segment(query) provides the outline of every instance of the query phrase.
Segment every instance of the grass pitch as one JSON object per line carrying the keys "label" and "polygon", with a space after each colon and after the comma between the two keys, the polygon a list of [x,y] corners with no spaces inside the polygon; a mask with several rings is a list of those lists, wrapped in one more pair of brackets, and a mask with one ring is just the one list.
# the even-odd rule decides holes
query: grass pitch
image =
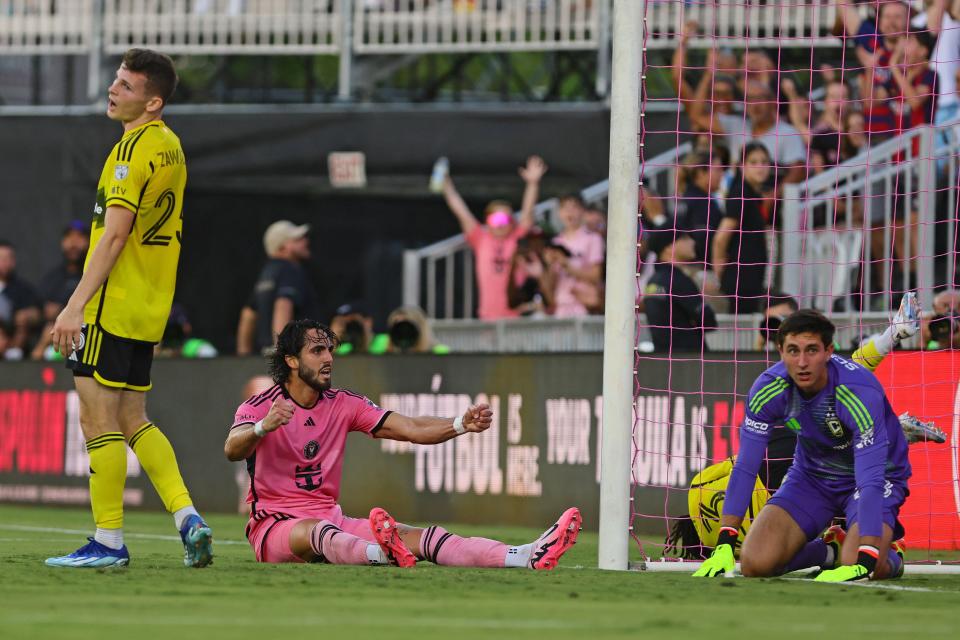
{"label": "grass pitch", "polygon": [[[0,638],[12,639],[146,639],[332,638],[457,638],[695,638],[709,640],[752,637],[809,638],[820,636],[864,638],[960,638],[960,576],[908,576],[897,582],[864,586],[819,584],[803,580],[692,579],[688,575],[598,571],[596,567],[597,536],[585,532],[555,572],[453,569],[424,563],[414,569],[256,564],[242,535],[244,520],[238,516],[208,516],[216,537],[216,564],[205,570],[186,569],[181,565],[182,549],[169,515],[133,512],[126,515],[126,536],[132,559],[128,569],[76,570],[44,567],[45,557],[70,552],[80,545],[92,525],[87,510],[0,507],[0,541],[4,550],[0,579]],[[449,526],[450,530],[518,543],[532,540],[540,531],[513,528]]]}

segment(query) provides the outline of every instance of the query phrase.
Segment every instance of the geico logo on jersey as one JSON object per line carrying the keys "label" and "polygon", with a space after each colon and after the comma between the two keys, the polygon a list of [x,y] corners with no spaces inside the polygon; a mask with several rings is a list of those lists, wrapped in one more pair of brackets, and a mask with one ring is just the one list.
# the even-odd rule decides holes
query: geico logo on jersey
{"label": "geico logo on jersey", "polygon": [[766,423],[751,419],[750,417],[745,417],[745,424],[747,428],[757,432],[766,433],[769,429],[769,425]]}

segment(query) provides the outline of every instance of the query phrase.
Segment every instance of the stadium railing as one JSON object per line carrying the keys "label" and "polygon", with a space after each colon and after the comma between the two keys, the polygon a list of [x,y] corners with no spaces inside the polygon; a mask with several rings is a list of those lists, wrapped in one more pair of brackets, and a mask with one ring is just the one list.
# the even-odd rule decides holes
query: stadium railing
{"label": "stadium railing", "polygon": [[[890,310],[898,301],[892,293],[918,289],[922,308],[929,309],[936,286],[953,277],[952,269],[957,257],[956,242],[945,242],[946,246],[935,250],[936,239],[955,239],[956,217],[947,214],[938,222],[936,210],[955,212],[957,193],[954,187],[960,150],[959,119],[936,127],[923,126],[870,148],[842,164],[799,184],[785,186],[782,219],[780,278],[781,289],[799,296],[801,302],[829,311],[838,303],[847,310],[863,307],[879,311]],[[852,284],[861,270],[863,301],[855,301]],[[938,174],[950,183],[937,191]],[[938,259],[945,265],[948,273],[937,274]]]}
{"label": "stadium railing", "polygon": [[[404,252],[403,273],[403,304],[419,306],[425,310],[428,317],[449,319],[458,318],[468,319],[472,317],[475,304],[475,289],[473,275],[472,253],[463,235],[461,234],[424,247]],[[643,181],[658,194],[672,193],[675,189],[676,171],[680,159],[692,149],[692,144],[686,142],[652,158],[645,163]],[[588,205],[604,205],[609,191],[609,180],[603,180],[582,190],[580,195]],[[556,228],[557,198],[540,202],[535,209],[535,217],[539,220],[545,220]],[[456,294],[460,299],[461,305],[455,305],[455,290],[462,285]]]}
{"label": "stadium railing", "polygon": [[560,50],[597,49],[601,43],[601,22],[610,4],[602,0],[556,0],[545,2],[525,0],[413,0],[398,6],[391,2],[378,3],[365,7],[360,2],[354,10],[354,50],[358,53],[416,53],[495,50]]}
{"label": "stadium railing", "polygon": [[[604,319],[601,315],[577,318],[522,318],[491,321],[452,319],[431,319],[431,326],[436,340],[449,347],[453,352],[486,353],[602,352],[604,336]],[[720,314],[718,318],[719,329],[706,334],[706,343],[713,352],[755,351],[759,327],[763,316],[759,314]],[[837,328],[835,339],[841,350],[853,351],[860,341],[872,334],[881,332],[889,323],[889,315],[883,312],[861,313],[831,313]],[[650,352],[653,348],[646,320],[642,314],[638,319],[638,348]],[[904,348],[919,348],[919,343],[915,337],[903,342]],[[657,353],[650,353],[649,357],[657,357]],[[699,353],[690,354],[699,357]]]}
{"label": "stadium railing", "polygon": [[[694,48],[759,46],[839,47],[842,42],[831,34],[837,14],[834,0],[806,0],[802,2],[759,0],[742,0],[726,3],[671,0],[648,0],[647,19],[647,39],[644,44],[648,49],[673,48],[681,26],[688,21],[694,21],[701,25],[710,25],[711,32],[701,34],[690,39],[688,46]],[[870,7],[860,6],[859,10],[864,14]]]}
{"label": "stadium railing", "polygon": [[72,0],[56,2],[49,0],[37,0],[29,2],[8,0],[0,3],[0,54],[30,55],[35,54],[88,54],[93,46],[95,5],[95,0]]}
{"label": "stadium railing", "polygon": [[[290,54],[305,52],[336,54],[348,49],[359,54],[410,54],[431,52],[549,50],[604,50],[609,47],[608,31],[611,0],[410,0],[406,2],[351,0],[8,0],[0,3],[0,54],[89,54],[101,41],[106,52],[118,52],[130,46],[158,46],[171,53]],[[733,3],[691,3],[674,0],[650,0],[648,49],[671,49],[682,24],[689,20],[715,25],[715,33],[692,38],[690,47],[707,47],[719,42],[732,48],[747,45],[840,46],[841,42],[830,34],[836,16],[833,0],[809,0],[803,3],[744,0]]]}

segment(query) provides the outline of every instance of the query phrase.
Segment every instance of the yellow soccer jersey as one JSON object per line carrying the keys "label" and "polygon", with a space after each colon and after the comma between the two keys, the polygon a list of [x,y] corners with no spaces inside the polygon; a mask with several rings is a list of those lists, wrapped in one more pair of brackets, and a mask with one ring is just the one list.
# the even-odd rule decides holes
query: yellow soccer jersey
{"label": "yellow soccer jersey", "polygon": [[105,213],[109,206],[125,207],[135,214],[132,231],[116,263],[104,284],[85,307],[84,319],[87,324],[96,323],[107,332],[121,338],[154,343],[161,339],[169,314],[174,294],[181,239],[183,199],[187,175],[184,155],[178,137],[161,121],[153,121],[125,133],[106,159],[98,185],[96,206],[91,231],[89,258],[103,234]]}

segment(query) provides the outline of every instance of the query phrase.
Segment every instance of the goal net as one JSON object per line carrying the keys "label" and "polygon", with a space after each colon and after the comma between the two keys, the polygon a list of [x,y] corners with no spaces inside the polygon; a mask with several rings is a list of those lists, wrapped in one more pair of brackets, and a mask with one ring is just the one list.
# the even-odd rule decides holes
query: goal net
{"label": "goal net", "polygon": [[[758,375],[780,359],[774,340],[779,322],[796,306],[821,310],[837,327],[835,350],[846,357],[888,327],[905,293],[915,292],[925,318],[920,334],[902,340],[875,371],[895,411],[942,430],[912,437],[910,493],[901,512],[909,563],[948,568],[960,558],[960,477],[958,462],[960,390],[960,296],[957,275],[957,207],[960,112],[956,85],[960,66],[960,3],[906,3],[894,0],[646,0],[632,44],[614,32],[614,55],[633,46],[641,61],[637,111],[641,187],[635,260],[633,314],[633,389],[631,406],[629,465],[618,466],[614,425],[604,432],[601,555],[618,544],[611,531],[628,538],[629,561],[651,568],[684,568],[708,555],[717,532],[730,459],[737,455],[747,393]],[[791,460],[796,437],[786,425],[776,425],[748,518],[778,487]],[[616,511],[611,474],[626,474],[628,513]],[[622,206],[610,195],[611,234]],[[614,121],[619,83],[631,82],[614,68]],[[617,304],[608,292],[608,316]],[[611,185],[618,161],[611,155]]]}

